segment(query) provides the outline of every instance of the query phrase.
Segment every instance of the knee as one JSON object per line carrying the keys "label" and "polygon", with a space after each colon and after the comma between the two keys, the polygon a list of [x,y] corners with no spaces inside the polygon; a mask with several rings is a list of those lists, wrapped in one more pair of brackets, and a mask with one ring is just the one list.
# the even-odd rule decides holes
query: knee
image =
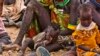
{"label": "knee", "polygon": [[29,45],[27,46],[32,50],[34,50],[34,42],[31,38],[27,38],[25,39],[23,44]]}

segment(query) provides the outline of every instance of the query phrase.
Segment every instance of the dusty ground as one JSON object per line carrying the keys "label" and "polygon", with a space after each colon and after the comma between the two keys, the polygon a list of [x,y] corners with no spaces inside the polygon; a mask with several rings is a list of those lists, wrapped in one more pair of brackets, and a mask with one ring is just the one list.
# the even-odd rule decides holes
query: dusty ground
{"label": "dusty ground", "polygon": [[[8,33],[11,38],[12,42],[13,41],[15,40],[17,35],[18,35],[19,29],[15,27],[8,27],[10,28],[6,28],[6,29]],[[17,51],[13,51],[9,50],[11,51],[4,51],[2,55],[0,55],[1,56],[19,56],[17,54],[19,53]],[[52,52],[51,55],[52,56],[62,56],[63,52],[64,53],[66,52],[62,50],[60,50],[56,52]],[[30,52],[30,50],[28,48],[25,54],[25,56],[29,56],[28,55]]]}

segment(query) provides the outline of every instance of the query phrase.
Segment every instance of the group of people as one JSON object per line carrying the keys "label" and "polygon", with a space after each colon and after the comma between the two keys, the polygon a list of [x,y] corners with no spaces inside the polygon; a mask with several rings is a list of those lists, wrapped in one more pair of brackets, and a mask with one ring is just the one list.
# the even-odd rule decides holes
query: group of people
{"label": "group of people", "polygon": [[[24,56],[25,51],[28,46],[32,51],[33,52],[29,55],[32,56],[50,56],[49,52],[55,51],[66,48],[66,47],[70,47],[63,56],[100,56],[100,35],[99,31],[100,27],[100,1],[98,0],[24,0],[24,4],[26,7],[26,9],[23,9],[23,15],[18,18],[20,19],[21,17],[21,25],[20,30],[16,39],[15,42],[11,42],[11,40],[6,31],[5,32],[5,28],[2,19],[0,21],[0,37],[0,53],[2,53],[2,51],[7,49],[10,50],[15,48],[19,48],[18,56]],[[0,6],[0,16],[2,13],[3,3],[7,5],[15,4],[17,0],[2,0]],[[7,14],[6,17],[9,17]],[[24,38],[25,35],[25,40]]]}

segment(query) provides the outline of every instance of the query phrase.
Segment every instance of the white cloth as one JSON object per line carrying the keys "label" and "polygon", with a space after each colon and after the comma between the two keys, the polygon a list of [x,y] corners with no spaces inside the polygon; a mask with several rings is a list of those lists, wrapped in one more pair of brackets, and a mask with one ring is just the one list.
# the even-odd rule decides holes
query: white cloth
{"label": "white cloth", "polygon": [[96,25],[96,23],[92,22],[91,23],[89,26],[90,27],[85,27],[81,25],[81,24],[80,22],[76,28],[76,30],[89,30],[93,29]]}
{"label": "white cloth", "polygon": [[24,1],[22,0],[16,0],[16,3],[15,4],[7,5],[3,5],[2,17],[3,16],[9,16],[9,18],[15,20],[19,19],[20,15],[21,16],[20,12],[25,8],[27,7],[25,6],[24,5]]}

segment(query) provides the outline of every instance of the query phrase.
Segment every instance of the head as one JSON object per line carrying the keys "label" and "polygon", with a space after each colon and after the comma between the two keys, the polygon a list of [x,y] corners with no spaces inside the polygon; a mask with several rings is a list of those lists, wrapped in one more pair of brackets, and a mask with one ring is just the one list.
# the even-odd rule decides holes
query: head
{"label": "head", "polygon": [[90,5],[86,4],[82,4],[79,9],[79,12],[80,16],[79,14],[80,18],[80,22],[82,26],[87,27],[91,24],[92,20],[92,9]]}
{"label": "head", "polygon": [[48,29],[45,29],[46,35],[46,37],[50,37],[49,36],[53,37],[57,37],[59,34],[60,30],[60,26],[58,24],[52,23],[51,25],[46,28]]}

